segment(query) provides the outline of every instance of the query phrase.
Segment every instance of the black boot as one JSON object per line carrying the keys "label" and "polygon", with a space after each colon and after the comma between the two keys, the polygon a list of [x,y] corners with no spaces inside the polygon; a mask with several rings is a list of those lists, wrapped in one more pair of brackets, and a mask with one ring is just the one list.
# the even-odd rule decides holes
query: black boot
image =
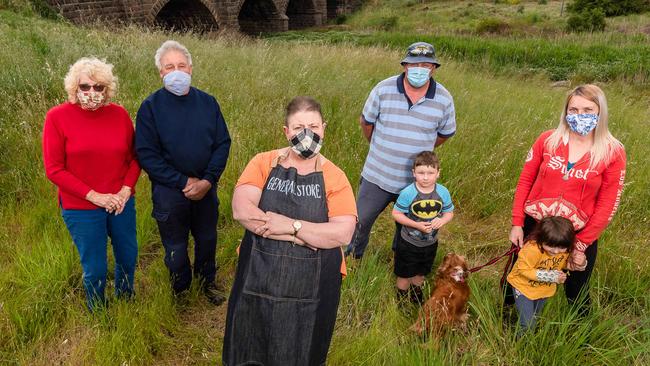
{"label": "black boot", "polygon": [[203,292],[209,302],[217,306],[222,304],[226,299],[225,295],[223,293],[217,286],[214,282],[208,284],[203,288]]}
{"label": "black boot", "polygon": [[415,304],[422,305],[424,302],[424,296],[423,291],[421,286],[411,285],[409,291],[410,289],[410,298],[411,302]]}
{"label": "black boot", "polygon": [[409,297],[409,290],[402,290],[398,288],[397,287],[396,292],[398,304],[403,304]]}

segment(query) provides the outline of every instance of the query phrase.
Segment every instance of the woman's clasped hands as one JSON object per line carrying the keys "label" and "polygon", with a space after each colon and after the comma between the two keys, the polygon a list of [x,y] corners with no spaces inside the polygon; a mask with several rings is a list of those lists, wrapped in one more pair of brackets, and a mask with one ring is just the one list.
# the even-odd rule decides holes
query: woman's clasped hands
{"label": "woman's clasped hands", "polygon": [[111,213],[118,215],[122,213],[125,207],[126,203],[129,199],[131,195],[131,188],[127,186],[123,186],[118,193],[114,194],[106,193],[108,194],[99,193],[93,190],[92,190],[86,195],[86,199],[95,205],[104,209],[106,212]]}

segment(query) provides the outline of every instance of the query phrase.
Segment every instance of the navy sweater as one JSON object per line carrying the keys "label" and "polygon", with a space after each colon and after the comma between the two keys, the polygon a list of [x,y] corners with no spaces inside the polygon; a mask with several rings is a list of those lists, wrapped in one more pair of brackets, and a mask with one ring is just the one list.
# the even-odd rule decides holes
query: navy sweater
{"label": "navy sweater", "polygon": [[231,142],[227,127],[219,106],[215,98],[208,94],[192,87],[187,95],[177,96],[162,88],[152,94],[144,100],[138,111],[136,119],[136,151],[140,165],[147,172],[153,184],[160,184],[173,188],[184,189],[189,176],[207,180],[215,186],[226,166]]}

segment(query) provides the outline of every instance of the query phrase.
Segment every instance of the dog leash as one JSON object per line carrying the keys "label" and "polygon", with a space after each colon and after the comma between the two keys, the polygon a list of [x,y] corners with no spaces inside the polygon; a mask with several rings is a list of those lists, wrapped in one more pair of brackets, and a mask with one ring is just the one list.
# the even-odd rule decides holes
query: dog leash
{"label": "dog leash", "polygon": [[497,262],[504,257],[509,256],[511,256],[510,257],[506,266],[506,271],[509,266],[510,266],[512,259],[512,254],[514,254],[518,252],[519,251],[519,247],[515,244],[511,244],[511,248],[508,251],[501,255],[493,258],[483,265],[475,267],[469,269],[469,272],[472,273],[476,272],[483,268],[493,264]]}

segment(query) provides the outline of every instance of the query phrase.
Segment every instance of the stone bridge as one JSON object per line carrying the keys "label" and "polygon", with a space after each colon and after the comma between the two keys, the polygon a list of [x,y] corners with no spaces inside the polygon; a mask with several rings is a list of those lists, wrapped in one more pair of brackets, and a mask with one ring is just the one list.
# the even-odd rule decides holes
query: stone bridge
{"label": "stone bridge", "polygon": [[360,4],[360,0],[45,0],[66,18],[77,24],[82,24],[97,21],[131,23],[157,26],[182,31],[190,29],[200,32],[207,32],[227,29],[255,35],[264,32],[278,32],[322,25],[329,19],[351,12],[352,8]]}

